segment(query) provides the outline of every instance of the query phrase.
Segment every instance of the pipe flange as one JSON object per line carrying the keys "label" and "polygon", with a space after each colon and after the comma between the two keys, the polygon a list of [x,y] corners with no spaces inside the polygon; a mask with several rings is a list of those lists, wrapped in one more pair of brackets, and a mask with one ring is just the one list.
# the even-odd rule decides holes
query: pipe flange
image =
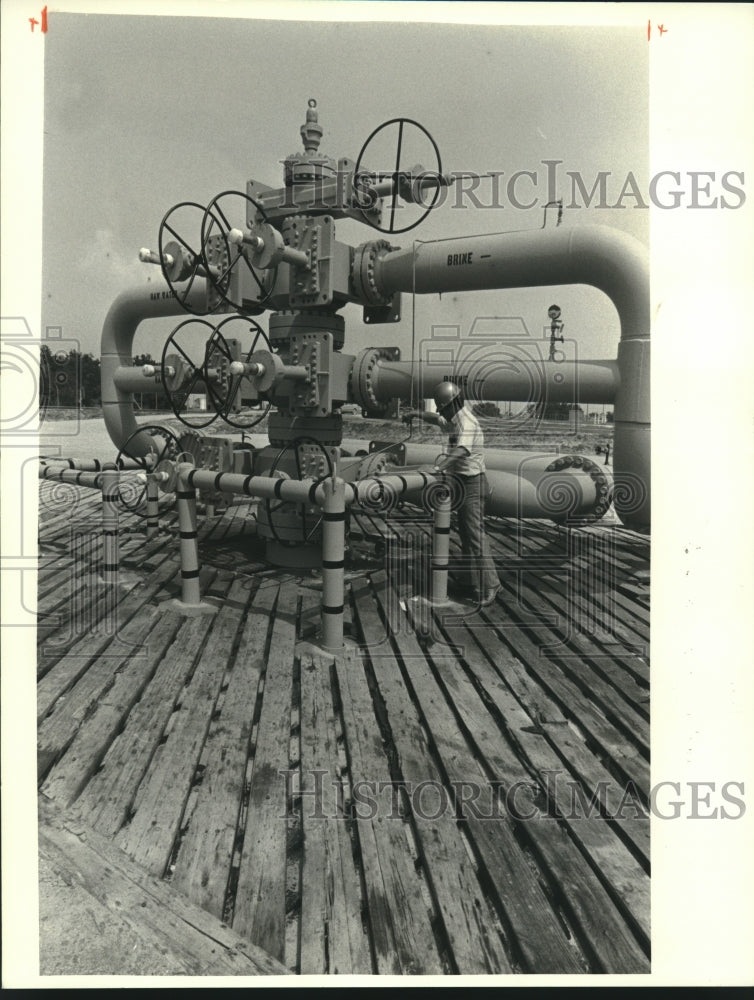
{"label": "pipe flange", "polygon": [[613,499],[612,479],[606,475],[603,468],[584,456],[576,455],[570,455],[560,457],[548,465],[545,471],[549,473],[571,468],[586,472],[595,484],[596,501],[591,511],[574,519],[582,523],[591,523],[599,520],[606,514],[612,503]]}
{"label": "pipe flange", "polygon": [[354,295],[363,301],[371,305],[390,305],[393,298],[392,294],[383,294],[375,281],[375,267],[378,257],[387,252],[398,249],[385,240],[376,240],[361,245],[355,249],[352,273],[352,282]]}
{"label": "pipe flange", "polygon": [[383,473],[394,466],[393,456],[390,453],[384,452],[375,452],[364,458],[359,467],[357,479],[360,480],[371,476],[375,476]]}
{"label": "pipe flange", "polygon": [[366,348],[356,358],[350,375],[350,394],[362,408],[364,416],[376,418],[386,418],[391,410],[391,401],[381,402],[377,397],[374,390],[374,374],[379,360],[393,360],[393,354],[386,348]]}

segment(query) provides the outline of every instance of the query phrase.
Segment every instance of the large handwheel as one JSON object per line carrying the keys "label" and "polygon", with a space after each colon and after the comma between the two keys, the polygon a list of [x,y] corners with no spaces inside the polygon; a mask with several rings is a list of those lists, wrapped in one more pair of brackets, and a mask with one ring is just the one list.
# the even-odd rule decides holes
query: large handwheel
{"label": "large handwheel", "polygon": [[[381,172],[377,177],[377,181],[392,178],[394,183],[393,193],[386,196],[391,201],[389,226],[382,226],[370,219],[366,210],[360,209],[365,222],[378,231],[390,234],[397,234],[407,232],[418,226],[435,206],[439,197],[442,172],[441,159],[438,147],[430,133],[415,120],[404,118],[395,118],[385,122],[373,131],[363,145],[357,159],[354,171],[354,178],[356,182],[375,175],[361,166],[368,148],[372,144],[378,145],[386,140],[389,133],[385,131],[392,128],[396,129],[395,152],[389,171]],[[400,227],[396,226],[395,216],[401,178],[411,166],[402,165],[402,160],[407,161],[417,153],[417,138],[419,143],[419,152],[431,149],[437,168],[425,171],[426,177],[436,177],[437,181],[431,201],[426,206],[422,200],[423,209],[419,217],[407,225]],[[418,133],[409,134],[409,129],[416,129]],[[384,149],[380,157],[384,159]],[[368,187],[363,190],[368,194]],[[379,140],[376,138],[384,133]]]}
{"label": "large handwheel", "polygon": [[[268,401],[264,401],[247,411],[234,412],[233,407],[241,392],[241,387],[244,376],[227,375],[217,386],[209,376],[206,383],[208,394],[216,411],[229,426],[242,430],[248,430],[259,424],[269,411],[272,404]],[[214,365],[214,357],[219,356],[225,366],[229,366],[235,360],[226,339],[222,332],[222,328],[233,322],[241,323],[254,335],[250,349],[243,354],[240,360],[248,364],[261,339],[268,351],[273,352],[268,339],[260,325],[245,317],[231,316],[216,327],[207,345],[205,364],[208,376]]]}
{"label": "large handwheel", "polygon": [[[322,451],[328,466],[327,474],[316,479],[317,483],[335,475],[335,471],[331,456],[320,442],[311,437],[299,437],[287,444],[280,450],[266,475],[273,477],[284,454],[293,448],[296,461],[297,477],[303,479],[299,448],[304,444],[314,444]],[[307,543],[313,538],[325,515],[321,512],[314,519],[310,518],[310,524],[307,529],[306,505],[300,503],[302,524],[302,542]],[[265,498],[265,506],[268,525],[275,540],[283,545],[287,543],[277,535],[272,514],[291,501],[281,501],[275,504],[269,498]]]}
{"label": "large handwheel", "polygon": [[[270,269],[272,273],[266,284],[264,278],[266,273],[254,268],[249,261],[246,248],[241,246],[235,254],[231,253],[228,235],[232,229],[251,228],[258,221],[266,222],[266,216],[260,204],[252,198],[240,191],[229,190],[219,193],[207,206],[201,226],[201,242],[205,264],[208,269],[208,279],[219,296],[237,311],[244,311],[243,302],[232,299],[229,294],[232,272],[248,271],[259,292],[257,304],[260,308],[269,300],[274,286],[277,268]],[[227,257],[218,274],[211,270],[212,261],[208,257],[213,238],[219,238],[223,247],[227,249]]]}
{"label": "large handwheel", "polygon": [[[197,392],[205,392],[211,396],[206,368],[208,343],[216,328],[210,322],[202,319],[189,319],[178,325],[167,340],[162,353],[160,376],[163,388],[175,415],[185,426],[195,429],[207,427],[219,417],[218,411],[200,411],[201,414],[188,419],[186,410],[190,394]],[[192,325],[206,327],[210,335],[202,344],[201,348],[189,345],[190,338],[186,330]],[[175,353],[170,359],[169,352],[172,345]]]}
{"label": "large handwheel", "polygon": [[[187,201],[176,204],[168,211],[161,221],[158,239],[161,269],[166,282],[180,304],[186,311],[198,316],[205,315],[211,311],[207,295],[205,305],[200,308],[188,301],[197,276],[205,278],[212,283],[214,279],[213,272],[209,269],[203,252],[202,235],[202,224],[207,214],[207,209],[199,203]],[[191,235],[188,239],[180,233],[187,229]],[[230,248],[226,247],[227,258],[230,258]],[[166,263],[168,256],[174,260],[171,264]]]}
{"label": "large handwheel", "polygon": [[[176,460],[182,451],[175,433],[160,425],[141,425],[129,436],[118,452],[115,465],[121,470],[124,457],[133,460],[146,475],[154,471],[161,462],[167,460]],[[139,482],[134,478],[128,482],[119,484],[118,493],[118,501],[126,510],[143,518],[147,518],[147,481]],[[151,438],[149,449],[146,455],[135,455],[130,447],[135,438],[146,433]],[[175,493],[161,493],[158,503],[160,514],[175,507],[176,499]]]}

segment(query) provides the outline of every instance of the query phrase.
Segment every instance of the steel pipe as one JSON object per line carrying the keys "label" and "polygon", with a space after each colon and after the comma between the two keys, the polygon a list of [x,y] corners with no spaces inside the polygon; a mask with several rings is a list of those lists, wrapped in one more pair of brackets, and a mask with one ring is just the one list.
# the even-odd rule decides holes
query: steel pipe
{"label": "steel pipe", "polygon": [[133,393],[156,392],[160,385],[159,377],[154,374],[144,374],[143,366],[132,366],[119,366],[113,376],[116,388],[122,392]]}
{"label": "steel pipe", "polygon": [[323,587],[322,608],[322,648],[331,652],[340,652],[344,645],[344,611],[345,519],[346,514],[345,485],[341,479],[333,477],[324,482],[322,540],[322,581]]}
{"label": "steel pipe", "polygon": [[[135,457],[143,457],[149,450],[151,439],[149,435],[136,435],[138,427],[135,418],[129,389],[119,387],[116,381],[118,369],[132,369],[133,343],[137,328],[143,320],[183,314],[185,307],[170,291],[155,292],[150,284],[130,289],[120,294],[111,305],[104,322],[101,338],[101,376],[103,416],[107,430],[116,448],[121,449],[131,434],[135,435],[130,447]],[[188,305],[197,308],[206,300],[206,290],[204,281],[195,281],[187,301]]]}
{"label": "steel pipe", "polygon": [[448,577],[450,548],[451,498],[450,490],[443,485],[438,488],[432,497],[433,513],[432,553],[431,562],[431,603],[438,605],[446,603],[448,596]]}
{"label": "steel pipe", "polygon": [[56,480],[74,485],[80,486],[93,489],[102,489],[103,473],[95,473],[84,471],[76,471],[70,468],[62,469],[40,466],[38,478],[48,480]]}
{"label": "steel pipe", "polygon": [[146,498],[147,502],[146,507],[147,511],[146,534],[148,539],[154,538],[158,532],[159,526],[159,484],[156,477],[148,474],[146,485]]}
{"label": "steel pipe", "polygon": [[202,490],[223,492],[298,503],[310,503],[322,506],[324,501],[324,486],[319,481],[311,479],[298,480],[260,476],[246,476],[236,473],[217,473],[208,470],[192,469],[187,476],[188,483],[193,487]]}
{"label": "steel pipe", "polygon": [[400,496],[411,492],[421,491],[436,478],[431,475],[413,470],[403,473],[393,472],[367,477],[356,482],[346,484],[346,504],[357,503],[372,505],[383,503],[387,506],[392,496]]}
{"label": "steel pipe", "polygon": [[[613,478],[607,469],[578,454],[565,455],[513,450],[499,451],[485,450],[486,473],[490,492],[487,499],[487,513],[502,517],[541,518],[556,520],[602,517],[610,506],[613,496]],[[434,463],[441,450],[429,444],[413,444],[408,441],[405,445],[405,465]],[[421,502],[421,494],[414,492],[406,496],[411,502]]]}
{"label": "steel pipe", "polygon": [[619,377],[615,386],[613,459],[616,478],[616,508],[624,523],[640,528],[650,523],[650,314],[649,273],[646,249],[632,237],[608,227],[589,226],[570,229],[549,229],[442,240],[384,253],[375,260],[374,281],[379,292],[386,297],[398,291],[425,293],[574,284],[592,285],[606,294],[614,304],[620,320],[621,337],[617,361]]}
{"label": "steel pipe", "polygon": [[[370,372],[370,389],[377,401],[385,402],[395,397],[406,399],[431,397],[437,385],[444,381],[454,381],[463,385],[466,398],[471,401],[502,400],[529,402],[553,402],[613,403],[620,384],[618,361],[595,360],[552,362],[535,357],[528,358],[516,357],[506,358],[504,363],[495,359],[493,350],[491,359],[450,362],[445,364],[378,359]],[[359,401],[366,406],[368,399]]]}
{"label": "steel pipe", "polygon": [[119,565],[119,533],[118,529],[119,517],[118,505],[119,501],[119,474],[117,470],[106,470],[101,475],[103,534],[103,583],[111,586],[117,584]]}
{"label": "steel pipe", "polygon": [[181,581],[181,604],[188,608],[195,608],[201,605],[199,557],[198,550],[198,537],[196,507],[196,490],[187,482],[187,475],[193,467],[183,462],[178,468],[178,477],[176,494],[179,526]]}
{"label": "steel pipe", "polygon": [[122,459],[118,462],[101,462],[97,459],[79,459],[42,457],[39,462],[42,467],[53,469],[57,466],[61,466],[65,469],[91,472],[110,469],[129,470],[142,469],[143,465],[132,459]]}

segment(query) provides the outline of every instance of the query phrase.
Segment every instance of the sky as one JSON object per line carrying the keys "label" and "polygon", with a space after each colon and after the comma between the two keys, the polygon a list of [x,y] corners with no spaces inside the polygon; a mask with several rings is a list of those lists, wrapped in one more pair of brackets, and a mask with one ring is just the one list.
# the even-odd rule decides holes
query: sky
{"label": "sky", "polygon": [[[387,119],[403,117],[419,122],[432,135],[440,151],[442,170],[483,174],[475,201],[457,185],[417,229],[392,238],[393,245],[457,236],[541,228],[549,189],[546,160],[558,160],[555,194],[573,202],[569,172],[580,172],[589,191],[600,171],[610,171],[607,202],[614,205],[630,172],[646,195],[648,171],[648,55],[645,23],[614,27],[337,23],[56,13],[46,40],[44,119],[44,203],[42,320],[97,356],[103,318],[116,294],[135,285],[165,286],[159,270],[137,261],[140,246],[156,248],[160,220],[175,203],[188,200],[205,205],[222,190],[243,190],[250,177],[276,187],[282,185],[282,158],[301,149],[299,133],[310,97],[315,99],[324,133],[320,151],[354,159],[370,133]],[[404,359],[434,324],[458,325],[465,336],[476,317],[516,317],[533,336],[542,336],[551,302],[561,306],[570,357],[615,357],[619,333],[616,310],[602,292],[580,287],[420,297],[414,304],[404,295],[402,323],[365,328],[359,306],[346,306],[346,353],[379,343],[400,346]],[[565,211],[562,226],[597,223],[616,227],[649,244],[649,212],[629,196],[618,209],[581,206]],[[159,357],[165,338],[180,318],[143,323],[134,347]],[[384,235],[350,219],[338,224],[337,237],[354,245]],[[505,184],[516,170],[535,173],[518,181],[512,197],[526,209],[511,204]],[[490,174],[504,174],[497,196]],[[369,164],[371,169],[389,169],[390,161]]]}

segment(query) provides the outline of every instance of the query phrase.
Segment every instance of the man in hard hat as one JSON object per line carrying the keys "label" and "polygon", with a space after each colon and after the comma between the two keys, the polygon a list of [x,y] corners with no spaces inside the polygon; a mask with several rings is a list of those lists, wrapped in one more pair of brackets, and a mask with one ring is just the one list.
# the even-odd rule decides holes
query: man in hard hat
{"label": "man in hard hat", "polygon": [[446,473],[453,475],[461,488],[461,498],[457,509],[458,527],[463,553],[475,564],[470,568],[471,596],[475,603],[485,606],[492,604],[501,588],[498,576],[494,568],[484,527],[484,507],[488,489],[484,456],[484,436],[478,420],[466,405],[460,388],[452,382],[443,382],[437,386],[434,395],[437,412],[411,410],[403,416],[403,421],[410,424],[415,418],[437,426],[449,437],[448,446],[430,471],[435,474]]}

